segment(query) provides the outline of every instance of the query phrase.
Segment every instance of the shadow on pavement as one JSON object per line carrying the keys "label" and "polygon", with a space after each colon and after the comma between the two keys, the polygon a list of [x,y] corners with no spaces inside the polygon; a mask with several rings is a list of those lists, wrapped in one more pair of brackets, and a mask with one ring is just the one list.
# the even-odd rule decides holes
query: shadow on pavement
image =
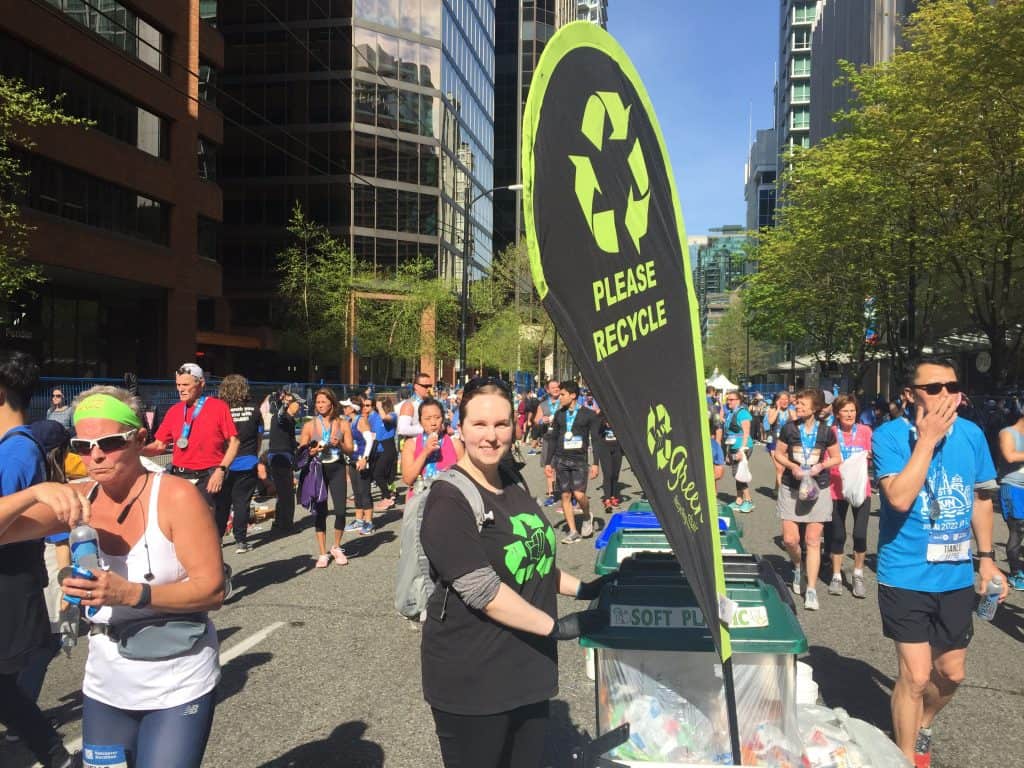
{"label": "shadow on pavement", "polygon": [[218,643],[221,645],[227,640],[235,634],[240,631],[241,627],[227,627],[223,628],[217,628]]}
{"label": "shadow on pavement", "polygon": [[254,594],[264,587],[291,579],[313,569],[315,562],[310,556],[304,554],[285,559],[257,564],[235,571],[232,576],[233,593],[229,599],[225,601],[226,606],[232,604],[247,596]]}
{"label": "shadow on pavement", "polygon": [[548,768],[570,768],[570,752],[573,747],[590,739],[587,732],[577,727],[570,717],[568,704],[564,700],[552,699],[550,703],[550,714],[545,742],[545,751],[543,765]]}
{"label": "shadow on pavement", "polygon": [[221,679],[217,687],[217,700],[219,704],[241,691],[245,686],[250,670],[267,663],[274,657],[272,653],[260,652],[262,653],[249,653],[239,656],[222,666]]}
{"label": "shadow on pavement", "polygon": [[808,656],[803,660],[814,669],[814,679],[818,684],[821,697],[827,706],[843,706],[851,716],[871,723],[887,733],[892,732],[890,701],[893,679],[861,660],[839,655],[832,649],[816,645],[810,647]]}
{"label": "shadow on pavement", "polygon": [[1024,642],[1024,609],[1005,601],[999,607],[991,623],[995,627],[1019,642]]}
{"label": "shadow on pavement", "polygon": [[343,542],[343,546],[346,554],[349,558],[358,557],[363,557],[368,555],[381,546],[395,541],[397,537],[394,531],[381,531],[368,536],[360,536]]}
{"label": "shadow on pavement", "polygon": [[330,766],[334,768],[378,768],[384,765],[384,750],[376,743],[362,738],[367,728],[363,721],[351,721],[339,725],[326,739],[301,745],[274,759],[263,764],[259,768],[305,768],[311,766]]}
{"label": "shadow on pavement", "polygon": [[374,528],[380,529],[385,527],[396,521],[401,521],[403,517],[403,509],[399,508],[392,508],[384,512],[375,514],[373,520]]}

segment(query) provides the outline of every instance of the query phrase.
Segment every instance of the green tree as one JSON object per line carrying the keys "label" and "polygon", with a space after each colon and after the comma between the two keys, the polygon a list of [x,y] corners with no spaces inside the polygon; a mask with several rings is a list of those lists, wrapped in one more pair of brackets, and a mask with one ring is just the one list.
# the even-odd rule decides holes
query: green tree
{"label": "green tree", "polygon": [[296,203],[287,228],[294,242],[278,254],[277,268],[280,279],[280,293],[285,302],[292,323],[285,332],[285,345],[301,348],[305,352],[307,380],[314,381],[317,361],[341,366],[348,344],[346,334],[348,329],[351,293],[356,276],[356,264],[346,247],[324,227],[307,218],[300,204]]}
{"label": "green tree", "polygon": [[732,381],[737,382],[745,377],[748,370],[753,374],[757,373],[769,363],[771,354],[770,346],[754,338],[748,338],[747,323],[747,315],[744,305],[744,297],[740,292],[733,296],[729,308],[710,331],[708,337],[704,355],[705,363],[705,377],[710,377],[713,369],[717,368]]}
{"label": "green tree", "polygon": [[27,150],[35,146],[30,134],[31,129],[46,126],[89,126],[88,121],[69,116],[60,109],[61,96],[50,99],[42,89],[35,90],[27,88],[20,80],[0,76],[0,301],[11,299],[18,291],[29,289],[43,280],[43,273],[39,266],[26,261],[28,234],[32,229],[22,221],[19,204],[27,174],[21,164],[17,149]]}

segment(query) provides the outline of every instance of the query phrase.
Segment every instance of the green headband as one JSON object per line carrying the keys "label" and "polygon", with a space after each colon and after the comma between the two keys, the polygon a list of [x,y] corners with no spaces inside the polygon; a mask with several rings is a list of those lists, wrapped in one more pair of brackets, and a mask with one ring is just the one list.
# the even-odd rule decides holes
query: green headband
{"label": "green headband", "polygon": [[95,418],[110,420],[137,428],[141,428],[142,424],[139,418],[131,408],[124,402],[110,395],[104,394],[95,394],[86,398],[78,404],[74,411],[73,422],[76,426],[81,420]]}

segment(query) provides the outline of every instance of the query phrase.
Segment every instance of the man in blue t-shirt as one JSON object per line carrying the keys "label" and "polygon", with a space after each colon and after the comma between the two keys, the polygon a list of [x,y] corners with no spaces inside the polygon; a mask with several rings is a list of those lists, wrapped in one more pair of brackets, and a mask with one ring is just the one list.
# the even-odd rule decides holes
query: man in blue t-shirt
{"label": "man in blue t-shirt", "polygon": [[[33,541],[0,546],[0,560],[5,564],[0,579],[0,684],[0,721],[22,739],[37,760],[45,766],[69,766],[71,759],[57,733],[32,699],[17,682],[19,672],[25,669],[35,652],[46,645],[50,638],[50,623],[42,591],[47,581],[42,541]],[[0,496],[8,496],[45,480],[45,465],[42,450],[26,425],[29,402],[39,379],[39,368],[29,355],[4,349],[0,354]]]}
{"label": "man in blue t-shirt", "polygon": [[974,572],[971,560],[971,531],[976,536],[982,592],[994,576],[1003,579],[1002,601],[1008,592],[1006,576],[995,566],[992,535],[995,470],[983,433],[976,425],[956,416],[961,397],[955,364],[948,360],[931,358],[915,364],[904,392],[910,406],[906,418],[895,418],[873,432],[872,451],[881,489],[878,565],[879,603],[884,635],[895,641],[900,671],[891,695],[895,743],[920,768],[930,765],[931,725],[937,713],[949,702],[965,675],[966,650],[973,634],[972,615],[975,604]]}

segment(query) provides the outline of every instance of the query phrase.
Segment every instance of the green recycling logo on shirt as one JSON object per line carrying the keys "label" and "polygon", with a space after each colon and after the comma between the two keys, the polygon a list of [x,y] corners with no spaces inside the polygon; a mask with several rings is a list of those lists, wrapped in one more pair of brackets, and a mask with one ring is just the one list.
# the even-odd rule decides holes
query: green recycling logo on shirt
{"label": "green recycling logo on shirt", "polygon": [[[618,254],[620,249],[614,209],[594,211],[596,195],[603,192],[590,156],[584,155],[568,155],[575,168],[575,193],[584,217],[598,247],[606,253]],[[590,95],[583,113],[580,131],[599,154],[604,150],[606,124],[611,128],[607,140],[612,143],[627,141],[631,106],[625,106],[620,94],[612,91],[598,91]],[[631,180],[631,186],[624,216],[625,226],[638,253],[640,240],[647,233],[650,198],[650,186],[646,162],[640,140],[636,138],[626,159]]]}
{"label": "green recycling logo on shirt", "polygon": [[520,539],[505,546],[505,565],[517,584],[521,585],[536,576],[543,578],[550,572],[554,564],[555,538],[553,529],[536,513],[523,513],[510,518],[513,534]]}

